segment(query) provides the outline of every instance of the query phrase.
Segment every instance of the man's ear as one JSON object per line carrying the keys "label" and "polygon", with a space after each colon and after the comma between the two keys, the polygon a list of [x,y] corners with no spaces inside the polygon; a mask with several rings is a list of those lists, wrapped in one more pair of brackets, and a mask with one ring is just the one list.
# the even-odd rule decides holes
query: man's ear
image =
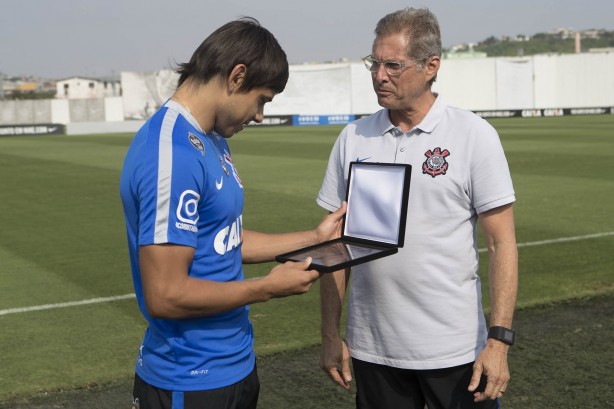
{"label": "man's ear", "polygon": [[426,62],[425,67],[427,75],[429,80],[437,75],[437,73],[440,67],[440,57],[436,56],[434,56],[429,58]]}
{"label": "man's ear", "polygon": [[227,80],[227,87],[228,93],[232,93],[240,89],[245,80],[246,76],[247,69],[246,65],[242,64],[237,64],[233,69],[230,74]]}

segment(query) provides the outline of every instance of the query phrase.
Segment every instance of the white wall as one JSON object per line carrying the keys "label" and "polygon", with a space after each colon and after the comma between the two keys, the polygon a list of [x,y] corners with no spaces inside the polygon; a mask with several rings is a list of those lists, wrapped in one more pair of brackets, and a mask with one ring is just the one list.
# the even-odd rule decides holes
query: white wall
{"label": "white wall", "polygon": [[471,110],[476,110],[495,109],[497,103],[496,90],[496,68],[495,70],[496,59],[490,58],[478,58],[470,60],[458,59],[448,59],[442,60],[440,69],[438,73],[437,79],[433,86],[433,91],[440,93],[449,104]]}
{"label": "white wall", "polygon": [[349,114],[352,108],[350,96],[352,91],[351,74],[350,64],[327,64],[299,65],[290,67],[289,79],[284,92],[276,96],[273,101],[266,106],[265,113],[269,115],[302,114],[306,115],[341,114]]}
{"label": "white wall", "polygon": [[135,134],[145,122],[144,120],[138,121],[132,121],[98,122],[76,122],[67,124],[66,129],[66,135],[72,135],[102,134],[111,133],[130,133]]}
{"label": "white wall", "polygon": [[[476,111],[514,109],[614,107],[614,53],[581,53],[583,54],[543,55],[519,58],[444,59],[433,89],[452,105]],[[171,69],[152,72],[121,72],[123,97],[33,101],[0,100],[0,125],[48,123],[103,122],[116,122],[133,119],[140,120],[147,118],[174,92],[178,76]],[[372,88],[371,77],[362,62],[329,64],[297,65],[290,66],[290,75],[286,90],[265,107],[265,115],[327,115],[368,114],[380,109]]]}
{"label": "white wall", "polygon": [[159,70],[161,71],[139,72],[122,72],[121,76],[124,116],[125,119],[143,119],[148,117],[152,114],[171,96],[175,89],[179,76],[171,70]]}
{"label": "white wall", "polygon": [[30,100],[8,100],[0,101],[0,125],[17,125],[46,124],[50,123],[61,124],[84,122],[111,122],[124,121],[123,102],[122,97],[110,97],[108,98],[76,99]]}
{"label": "white wall", "polygon": [[0,101],[0,125],[25,125],[41,123],[52,123],[52,111],[51,100],[6,100],[4,101]]}
{"label": "white wall", "polygon": [[123,98],[121,97],[110,97],[104,99],[104,103],[105,121],[108,122],[123,121],[124,117]]}
{"label": "white wall", "polygon": [[534,57],[535,81],[535,106],[541,108],[580,107],[614,106],[614,53],[587,53],[578,55],[543,55]]}
{"label": "white wall", "polygon": [[[614,106],[614,53],[589,54],[591,53],[537,56],[512,58],[508,57],[464,59],[444,59],[432,90],[439,92],[452,105],[471,110],[537,109],[544,108]],[[373,90],[370,75],[362,62],[300,65],[290,66],[290,75],[286,90],[265,107],[265,115],[314,115],[365,114],[374,112],[380,109]],[[173,93],[176,77],[169,69],[156,72],[146,73],[131,72],[122,74],[124,113],[125,118],[146,118],[145,112],[153,112],[155,106]]]}
{"label": "white wall", "polygon": [[348,113],[359,114],[372,113],[377,111],[382,108],[378,105],[376,95],[373,89],[372,80],[370,73],[362,62],[351,64],[351,78],[352,88],[350,97],[352,110]]}
{"label": "white wall", "polygon": [[496,82],[496,105],[497,109],[520,109],[530,107],[534,107],[534,97],[533,58],[497,58],[495,62]]}
{"label": "white wall", "polygon": [[63,99],[65,100],[61,100],[55,99],[57,100],[51,100],[52,116],[51,123],[66,124],[70,122],[70,115],[69,100]]}

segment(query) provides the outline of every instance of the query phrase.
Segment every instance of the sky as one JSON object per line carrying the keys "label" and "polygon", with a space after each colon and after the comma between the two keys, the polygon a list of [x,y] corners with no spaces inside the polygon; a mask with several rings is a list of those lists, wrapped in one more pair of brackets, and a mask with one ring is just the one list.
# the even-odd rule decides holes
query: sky
{"label": "sky", "polygon": [[286,52],[290,64],[335,61],[345,58],[355,62],[370,53],[375,25],[385,14],[406,7],[428,7],[439,19],[444,48],[461,43],[475,43],[490,37],[529,35],[561,28],[614,30],[614,0],[608,0],[447,0],[423,0],[419,2],[388,0],[225,0],[219,1],[193,0],[0,0],[0,72],[10,76],[26,75],[59,80],[73,76],[100,77],[119,76],[122,71],[151,71],[169,68],[189,59],[193,52],[208,35],[224,23],[245,16],[255,17],[274,34]]}

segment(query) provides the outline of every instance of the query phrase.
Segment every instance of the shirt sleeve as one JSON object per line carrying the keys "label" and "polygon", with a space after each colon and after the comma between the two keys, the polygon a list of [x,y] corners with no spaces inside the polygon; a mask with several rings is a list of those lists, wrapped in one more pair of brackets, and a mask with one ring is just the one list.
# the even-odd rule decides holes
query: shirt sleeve
{"label": "shirt sleeve", "polygon": [[473,206],[478,214],[515,202],[515,194],[507,160],[498,134],[494,128],[481,118],[476,129],[477,134],[474,143],[470,166],[472,198]]}
{"label": "shirt sleeve", "polygon": [[149,143],[146,159],[141,162],[138,189],[139,217],[142,221],[139,225],[139,245],[170,243],[195,247],[197,243],[197,226],[199,215],[198,209],[201,199],[204,173],[200,163],[194,159],[192,150],[186,150],[174,133],[181,132],[174,124],[167,130],[164,123],[160,132],[159,143]]}
{"label": "shirt sleeve", "polygon": [[337,210],[341,205],[346,196],[346,184],[347,176],[344,167],[345,160],[344,149],[346,134],[345,128],[337,139],[334,145],[330,155],[322,186],[316,199],[317,204],[323,208],[332,212]]}

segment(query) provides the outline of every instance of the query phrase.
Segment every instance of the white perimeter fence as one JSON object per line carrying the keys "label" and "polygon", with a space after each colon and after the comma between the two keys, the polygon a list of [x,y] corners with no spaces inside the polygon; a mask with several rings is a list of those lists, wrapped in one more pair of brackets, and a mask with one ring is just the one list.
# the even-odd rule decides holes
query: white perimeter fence
{"label": "white perimeter fence", "polygon": [[[544,55],[510,58],[444,59],[433,89],[453,105],[475,111],[519,110],[607,107],[614,107],[614,53],[582,53],[578,54]],[[135,120],[141,122],[154,112],[173,92],[178,77],[171,69],[152,72],[121,72],[122,97],[97,99],[0,101],[0,125],[41,124],[62,124],[82,128],[92,123],[107,123],[109,129],[123,129],[121,125],[110,123]],[[267,105],[266,115],[357,115],[373,113],[379,109],[372,87],[370,74],[361,62],[325,64],[292,65],[286,90]]]}

